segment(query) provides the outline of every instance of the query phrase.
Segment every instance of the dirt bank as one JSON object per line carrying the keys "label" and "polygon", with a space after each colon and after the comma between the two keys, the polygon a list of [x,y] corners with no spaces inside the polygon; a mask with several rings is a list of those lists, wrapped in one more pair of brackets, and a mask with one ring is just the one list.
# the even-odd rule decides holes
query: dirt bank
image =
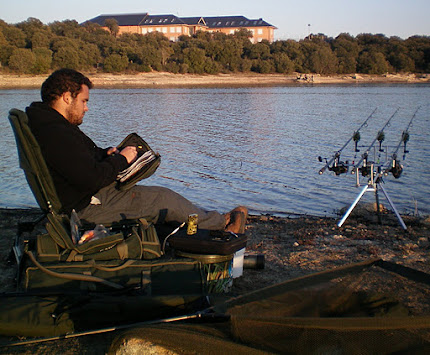
{"label": "dirt bank", "polygon": [[[278,86],[312,84],[345,84],[368,83],[425,83],[430,82],[430,76],[410,74],[364,75],[353,74],[349,75],[322,76],[318,75],[291,74],[287,75],[281,74],[254,74],[250,73],[244,74],[239,73],[231,74],[205,75],[181,74],[175,74],[164,72],[153,72],[149,73],[125,74],[90,73],[86,73],[98,88],[119,88],[123,87],[132,88],[189,87],[219,87],[226,86],[230,87],[251,86]],[[33,88],[39,88],[47,75],[22,75],[0,74],[0,89]]]}

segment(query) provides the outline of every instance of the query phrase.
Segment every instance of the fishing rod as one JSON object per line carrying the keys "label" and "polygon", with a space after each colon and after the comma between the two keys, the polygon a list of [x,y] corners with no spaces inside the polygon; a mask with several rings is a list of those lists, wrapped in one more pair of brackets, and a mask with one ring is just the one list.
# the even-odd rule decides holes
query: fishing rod
{"label": "fishing rod", "polygon": [[84,336],[101,334],[121,330],[152,325],[177,322],[182,321],[194,320],[218,322],[221,321],[226,321],[230,319],[229,315],[222,313],[210,313],[205,310],[194,313],[161,319],[145,321],[134,323],[103,328],[99,329],[85,331],[43,338],[33,339],[4,344],[0,345],[0,348],[36,344],[52,341],[74,338]]}
{"label": "fishing rod", "polygon": [[384,171],[384,175],[389,175],[387,174],[392,173],[395,178],[399,178],[403,170],[403,166],[402,166],[397,158],[397,154],[403,142],[403,160],[405,160],[406,154],[410,152],[406,148],[407,143],[409,140],[409,129],[412,124],[412,122],[421,107],[420,105],[414,113],[408,124],[406,128],[402,133],[401,138],[397,146],[392,155],[392,159],[389,166]]}
{"label": "fishing rod", "polygon": [[[357,144],[360,139],[360,132],[359,134],[360,129],[367,125],[367,123],[376,111],[377,109],[376,107],[371,114],[367,118],[353,134],[343,146],[342,148],[337,151],[329,161],[327,161],[324,167],[320,169],[319,174],[322,175],[326,169],[333,171],[338,175],[342,174],[347,172],[348,168],[344,163],[339,161],[340,159],[340,154],[343,149],[354,139],[355,145],[355,152],[359,152]],[[320,155],[317,159],[322,163],[323,159]],[[333,162],[333,164],[330,168],[330,166]]]}
{"label": "fishing rod", "polygon": [[[369,175],[371,168],[371,166],[367,164],[367,161],[369,152],[377,141],[379,141],[379,152],[383,152],[382,146],[382,142],[385,140],[385,136],[384,129],[388,126],[392,119],[397,113],[399,111],[399,107],[396,110],[386,122],[382,128],[377,134],[375,138],[366,150],[366,151],[362,156],[358,163],[354,164],[353,167],[352,174],[356,173],[356,169],[361,171],[363,176],[365,176]],[[363,165],[360,169],[359,167],[363,162]]]}

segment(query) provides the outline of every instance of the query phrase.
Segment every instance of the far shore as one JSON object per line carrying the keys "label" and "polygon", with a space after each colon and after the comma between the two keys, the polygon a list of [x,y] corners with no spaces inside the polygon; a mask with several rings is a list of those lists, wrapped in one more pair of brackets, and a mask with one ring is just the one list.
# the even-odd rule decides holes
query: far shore
{"label": "far shore", "polygon": [[[85,73],[91,79],[96,88],[162,88],[185,87],[235,87],[309,85],[318,84],[369,84],[416,83],[430,83],[430,74],[392,74],[376,75],[350,74],[327,76],[323,76],[316,74],[273,74],[239,73],[208,75],[182,74],[176,74],[165,72],[159,72],[128,74],[91,73]],[[0,89],[26,89],[39,88],[48,75],[26,75],[8,74],[0,73]]]}

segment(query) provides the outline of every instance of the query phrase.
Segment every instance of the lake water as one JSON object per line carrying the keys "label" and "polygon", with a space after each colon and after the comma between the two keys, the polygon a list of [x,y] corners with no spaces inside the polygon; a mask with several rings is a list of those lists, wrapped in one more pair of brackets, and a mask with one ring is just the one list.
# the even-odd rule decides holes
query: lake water
{"label": "lake water", "polygon": [[[409,130],[410,139],[402,176],[396,180],[390,175],[385,178],[385,189],[400,212],[430,214],[430,114],[430,85],[410,85],[306,86],[233,88],[120,89],[95,89],[91,91],[89,109],[80,128],[102,147],[118,144],[129,132],[138,132],[162,157],[162,164],[154,175],[140,183],[166,186],[182,194],[200,206],[224,212],[239,204],[247,205],[253,213],[326,215],[333,216],[339,209],[352,203],[363,187],[356,187],[355,177],[349,173],[337,177],[330,172],[319,175],[318,171],[325,164],[318,162],[318,156],[329,158],[342,147],[373,110],[377,110],[366,126],[361,129],[360,153],[364,152],[393,113],[400,108],[384,131],[386,151],[392,154],[416,109],[420,107]],[[8,110],[13,107],[24,109],[31,101],[39,100],[39,90],[0,90],[0,137],[2,145],[0,165],[0,206],[11,208],[37,206],[19,167],[14,138],[7,117]],[[358,160],[351,143],[342,152],[342,160]],[[375,202],[374,195],[370,192],[363,195],[362,202]],[[389,205],[382,194],[380,202]],[[366,184],[367,178],[361,178],[361,183]],[[398,156],[404,155],[401,147]],[[380,159],[387,157],[382,153]]]}

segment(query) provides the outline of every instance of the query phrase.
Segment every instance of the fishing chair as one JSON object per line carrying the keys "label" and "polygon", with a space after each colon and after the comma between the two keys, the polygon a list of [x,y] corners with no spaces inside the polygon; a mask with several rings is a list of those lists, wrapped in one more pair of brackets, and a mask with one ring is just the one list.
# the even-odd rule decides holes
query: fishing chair
{"label": "fishing chair", "polygon": [[[28,117],[24,112],[17,109],[12,109],[9,113],[9,120],[15,136],[19,158],[20,168],[23,169],[28,183],[38,204],[44,214],[36,221],[18,225],[18,230],[13,248],[13,250],[18,267],[18,275],[20,274],[23,255],[23,249],[21,243],[21,237],[24,232],[32,232],[36,225],[42,221],[48,214],[53,213],[60,210],[61,204],[59,200],[51,177],[46,166],[46,164],[41,154],[40,148],[28,125]],[[27,239],[24,243],[28,243]]]}
{"label": "fishing chair", "polygon": [[[29,240],[21,241],[22,232],[31,232],[38,223],[47,218],[46,230],[48,234],[39,235],[36,239],[37,254],[41,256],[40,261],[67,261],[104,260],[133,258],[138,259],[145,258],[150,259],[161,256],[157,247],[158,239],[154,228],[148,228],[144,220],[123,220],[112,228],[115,232],[101,239],[87,242],[81,245],[74,244],[71,237],[70,220],[69,216],[61,213],[61,203],[59,199],[52,179],[38,143],[30,129],[26,113],[17,109],[12,109],[9,113],[9,120],[13,129],[17,146],[20,166],[24,171],[28,183],[43,214],[37,221],[19,226],[13,249],[18,267],[18,281],[21,271],[24,252],[31,258],[35,256],[29,250]],[[149,251],[145,246],[141,235],[135,229],[144,226],[145,236],[145,241],[149,243]]]}

